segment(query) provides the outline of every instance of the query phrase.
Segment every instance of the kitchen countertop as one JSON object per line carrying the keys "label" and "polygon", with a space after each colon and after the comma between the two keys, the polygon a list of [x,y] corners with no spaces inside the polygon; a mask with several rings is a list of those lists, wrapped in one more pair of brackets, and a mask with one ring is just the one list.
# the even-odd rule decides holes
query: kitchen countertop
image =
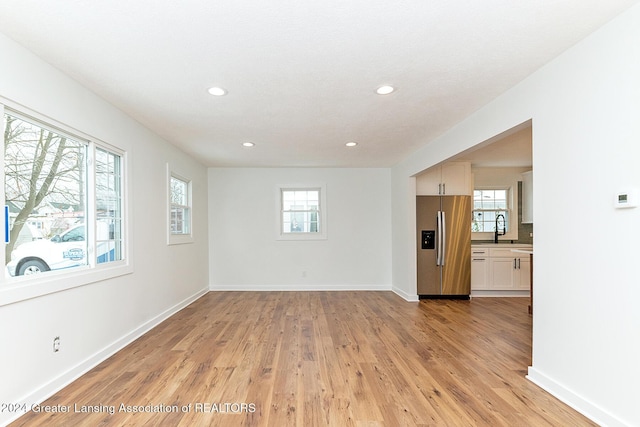
{"label": "kitchen countertop", "polygon": [[533,250],[519,249],[511,249],[511,252],[520,253],[528,254],[532,255],[533,254]]}
{"label": "kitchen countertop", "polygon": [[519,249],[528,249],[532,250],[533,246],[532,244],[520,243],[497,243],[499,244],[491,243],[478,243],[476,244],[472,243],[471,246],[481,248],[511,248],[512,250]]}

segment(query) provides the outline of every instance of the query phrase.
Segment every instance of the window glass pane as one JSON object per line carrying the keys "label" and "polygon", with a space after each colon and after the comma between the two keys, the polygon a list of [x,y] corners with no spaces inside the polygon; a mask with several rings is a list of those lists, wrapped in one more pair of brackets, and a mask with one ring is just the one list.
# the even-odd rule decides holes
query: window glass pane
{"label": "window glass pane", "polygon": [[171,200],[172,204],[187,206],[188,202],[188,183],[172,176],[171,181]]}
{"label": "window glass pane", "polygon": [[482,209],[482,201],[480,200],[474,200],[474,204],[473,209]]}
{"label": "window glass pane", "polygon": [[311,212],[310,215],[310,232],[318,232],[319,228],[318,213],[316,212]]}
{"label": "window glass pane", "polygon": [[99,254],[97,259],[97,263],[104,263],[118,260],[117,255],[119,251],[116,246],[117,242],[103,242],[98,244],[98,252]]}
{"label": "window glass pane", "polygon": [[96,179],[96,251],[97,263],[109,262],[123,259],[122,248],[122,193],[121,156],[100,148],[96,148],[96,169],[95,173]]}
{"label": "window glass pane", "polygon": [[187,219],[188,217],[188,211],[186,208],[178,207],[174,207],[171,211],[171,230],[173,234],[189,234],[188,223]]}
{"label": "window glass pane", "polygon": [[320,209],[319,203],[320,197],[320,190],[295,190],[281,190],[282,204],[282,233],[319,233],[319,217],[318,213]]}
{"label": "window glass pane", "polygon": [[190,226],[190,221],[191,209],[189,195],[189,182],[183,180],[172,176],[170,179],[170,197],[171,201],[170,222],[170,233],[176,235],[185,235],[191,233]]}
{"label": "window glass pane", "polygon": [[496,219],[497,215],[502,214],[505,218],[504,224],[501,217],[498,227],[502,233],[504,227],[508,231],[509,216],[509,212],[507,208],[508,204],[508,195],[509,191],[504,189],[492,190],[493,189],[481,190],[476,189],[474,192],[474,201],[472,225],[472,232],[494,232],[496,229]]}
{"label": "window glass pane", "polygon": [[304,214],[303,212],[293,212],[292,215],[292,219],[291,223],[290,232],[301,232],[305,230],[303,228],[305,223]]}
{"label": "window glass pane", "polygon": [[481,212],[473,212],[472,227],[472,232],[479,232],[484,231],[483,228],[483,223],[482,221],[483,217],[483,213]]}
{"label": "window glass pane", "polygon": [[23,275],[86,265],[87,242],[85,225],[86,199],[86,144],[35,123],[5,113],[4,153],[5,169],[5,203],[9,211],[9,241],[6,246],[6,265],[10,275]]}

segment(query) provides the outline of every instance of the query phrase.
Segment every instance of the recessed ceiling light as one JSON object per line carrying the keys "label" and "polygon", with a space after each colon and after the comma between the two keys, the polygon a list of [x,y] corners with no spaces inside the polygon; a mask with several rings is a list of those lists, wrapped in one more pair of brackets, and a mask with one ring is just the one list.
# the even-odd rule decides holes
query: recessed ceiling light
{"label": "recessed ceiling light", "polygon": [[354,147],[358,144],[356,142],[350,141],[349,143],[348,141],[345,145],[348,147]]}
{"label": "recessed ceiling light", "polygon": [[380,95],[386,95],[391,93],[395,91],[395,88],[392,86],[388,85],[384,85],[376,89],[376,93]]}
{"label": "recessed ceiling light", "polygon": [[208,89],[208,91],[209,93],[214,96],[222,96],[226,95],[227,91],[225,89],[218,87],[212,87]]}
{"label": "recessed ceiling light", "polygon": [[251,142],[246,142],[242,143],[242,146],[245,147],[254,147],[255,145],[255,143]]}

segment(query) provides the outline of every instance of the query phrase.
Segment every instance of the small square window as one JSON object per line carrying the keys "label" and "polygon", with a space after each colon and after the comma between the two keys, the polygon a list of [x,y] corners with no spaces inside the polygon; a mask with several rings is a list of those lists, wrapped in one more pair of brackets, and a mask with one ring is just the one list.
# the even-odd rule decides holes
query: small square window
{"label": "small square window", "polygon": [[282,233],[319,233],[319,189],[312,189],[310,190],[282,190],[282,195],[283,205],[282,212],[283,218],[282,225]]}
{"label": "small square window", "polygon": [[504,223],[500,223],[499,227],[503,228],[508,231],[509,216],[508,203],[508,190],[504,189],[474,189],[472,232],[495,232],[496,228],[496,219],[499,215],[503,215]]}
{"label": "small square window", "polygon": [[316,187],[279,187],[279,239],[284,240],[305,240],[326,239],[326,212],[325,193],[324,186]]}

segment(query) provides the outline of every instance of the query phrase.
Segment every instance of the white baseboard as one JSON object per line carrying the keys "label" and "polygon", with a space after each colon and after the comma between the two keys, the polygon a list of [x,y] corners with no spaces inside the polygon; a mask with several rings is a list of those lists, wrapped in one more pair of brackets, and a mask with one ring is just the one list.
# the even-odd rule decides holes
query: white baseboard
{"label": "white baseboard", "polygon": [[588,400],[556,381],[541,372],[530,366],[526,378],[577,411],[579,412],[600,426],[615,427],[629,427],[631,424],[620,419]]}
{"label": "white baseboard", "polygon": [[210,284],[209,289],[211,291],[253,291],[257,292],[264,291],[388,291],[392,290],[391,285],[339,285],[295,284],[260,285],[256,284],[248,285],[234,285]]}
{"label": "white baseboard", "polygon": [[394,286],[393,288],[392,286],[392,291],[404,299],[409,302],[415,302],[419,301],[419,298],[417,294],[411,294],[407,293],[401,289]]}
{"label": "white baseboard", "polygon": [[407,301],[412,302],[418,301],[418,295],[409,294],[399,288],[389,285],[312,285],[304,284],[282,285],[216,285],[212,284],[208,287],[210,291],[251,291],[255,292],[268,291],[392,291]]}
{"label": "white baseboard", "polygon": [[[42,402],[53,395],[108,358],[170,317],[207,293],[208,289],[201,290],[144,323],[135,329],[78,364],[42,386],[22,398],[15,400],[21,402],[30,402],[37,404]],[[19,413],[14,413],[10,419],[3,419],[0,415],[0,425],[4,426],[14,421],[25,413],[21,412]]]}

